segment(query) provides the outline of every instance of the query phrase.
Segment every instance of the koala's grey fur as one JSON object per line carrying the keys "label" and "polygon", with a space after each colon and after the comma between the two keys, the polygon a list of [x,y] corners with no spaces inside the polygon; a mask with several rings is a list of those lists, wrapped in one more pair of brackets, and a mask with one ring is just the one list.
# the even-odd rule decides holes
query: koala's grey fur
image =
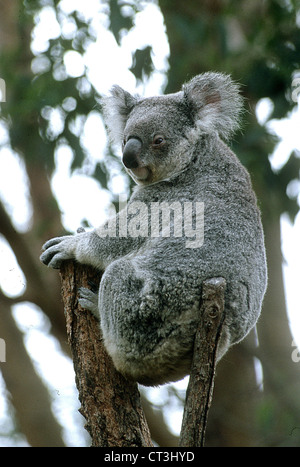
{"label": "koala's grey fur", "polygon": [[[80,262],[105,270],[100,284],[99,297],[86,289],[82,291],[81,304],[100,315],[101,327],[106,347],[117,369],[127,377],[147,385],[156,385],[180,379],[189,373],[203,279],[223,276],[227,283],[225,310],[226,316],[218,355],[220,359],[231,345],[243,339],[255,324],[259,316],[267,280],[264,240],[259,211],[248,173],[224,142],[238,127],[242,104],[237,85],[227,76],[217,73],[205,73],[194,78],[175,94],[146,98],[134,97],[116,85],[112,90],[112,94],[104,100],[106,120],[112,139],[123,146],[123,160],[128,172],[138,184],[127,206],[127,211],[117,214],[114,225],[118,227],[122,216],[135,217],[129,207],[160,202],[204,202],[204,243],[197,248],[187,248],[185,236],[176,237],[174,233],[167,237],[109,235],[109,223],[91,232],[53,239],[45,244],[41,260],[51,267],[58,268],[63,260],[74,258]],[[140,222],[149,222],[149,217],[144,215]]]}

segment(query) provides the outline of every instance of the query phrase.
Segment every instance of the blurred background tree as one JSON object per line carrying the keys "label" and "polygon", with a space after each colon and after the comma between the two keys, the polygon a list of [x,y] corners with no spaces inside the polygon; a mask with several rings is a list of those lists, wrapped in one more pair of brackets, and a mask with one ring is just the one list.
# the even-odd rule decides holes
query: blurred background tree
{"label": "blurred background tree", "polygon": [[[298,212],[299,176],[300,160],[296,149],[276,171],[269,160],[278,141],[268,130],[267,121],[286,118],[297,104],[292,98],[292,82],[300,68],[299,0],[219,0],[187,1],[173,0],[148,1],[95,0],[100,23],[110,30],[120,48],[121,58],[125,40],[134,27],[138,14],[154,3],[163,14],[170,51],[165,76],[164,92],[178,91],[184,81],[199,73],[210,70],[230,73],[243,87],[247,110],[244,117],[243,133],[235,137],[232,147],[250,172],[263,215],[269,270],[269,285],[257,331],[229,352],[218,367],[213,403],[209,419],[206,446],[300,446],[300,371],[291,358],[293,339],[289,327],[283,286],[280,217],[286,212],[292,221]],[[44,240],[64,233],[65,229],[58,200],[53,191],[53,179],[59,159],[67,149],[71,159],[70,171],[85,174],[97,181],[100,193],[111,193],[110,201],[116,202],[114,178],[122,171],[120,160],[108,144],[95,162],[83,137],[85,127],[92,117],[99,118],[102,110],[97,103],[98,93],[83,59],[86,52],[98,40],[98,32],[91,18],[70,5],[67,0],[0,0],[0,76],[7,83],[6,102],[1,104],[2,158],[10,151],[15,155],[26,177],[31,216],[25,230],[16,224],[12,206],[3,196],[0,200],[0,233],[13,252],[26,284],[22,292],[9,294],[0,288],[0,337],[6,341],[7,362],[0,364],[11,420],[8,428],[1,426],[2,435],[9,445],[26,442],[33,446],[57,446],[72,445],[63,433],[64,423],[52,410],[51,396],[24,342],[23,336],[11,311],[16,304],[27,303],[37,307],[49,321],[48,332],[56,338],[63,353],[68,354],[58,275],[39,264],[40,247]],[[138,86],[150,82],[155,73],[155,57],[150,43],[132,50],[132,59],[128,67]],[[153,408],[145,393],[145,409],[154,440],[161,446],[176,446],[176,436],[172,434],[163,417],[168,405]],[[35,35],[42,13],[47,10],[55,19],[56,29],[49,30],[49,38],[41,48],[34,47]],[[259,122],[256,111],[261,99],[267,99],[269,113],[263,124]],[[99,58],[98,74],[107,74],[112,64]],[[182,396],[171,384],[167,389],[169,396],[182,403]],[[69,63],[79,62],[79,71],[72,72]],[[109,40],[102,42],[103,50],[109,50]],[[122,184],[130,190],[130,182],[124,178]],[[119,76],[113,76],[111,83],[119,82]],[[97,198],[90,200],[97,210]],[[15,180],[9,180],[10,184],[18,188]],[[157,25],[152,23],[153,36]]]}

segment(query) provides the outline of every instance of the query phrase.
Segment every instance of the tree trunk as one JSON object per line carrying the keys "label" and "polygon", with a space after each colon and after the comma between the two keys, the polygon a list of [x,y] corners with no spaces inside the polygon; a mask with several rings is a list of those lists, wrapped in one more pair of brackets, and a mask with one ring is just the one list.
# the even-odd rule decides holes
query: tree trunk
{"label": "tree trunk", "polygon": [[99,323],[91,313],[82,309],[78,303],[78,287],[89,287],[89,281],[98,284],[102,276],[98,272],[89,267],[76,264],[71,261],[63,264],[60,271],[62,282],[62,293],[64,304],[68,339],[71,347],[78,391],[81,404],[80,411],[87,421],[86,428],[92,438],[92,447],[152,447],[150,434],[141,405],[139,391],[136,383],[126,380],[115,368],[105,349],[101,335]]}

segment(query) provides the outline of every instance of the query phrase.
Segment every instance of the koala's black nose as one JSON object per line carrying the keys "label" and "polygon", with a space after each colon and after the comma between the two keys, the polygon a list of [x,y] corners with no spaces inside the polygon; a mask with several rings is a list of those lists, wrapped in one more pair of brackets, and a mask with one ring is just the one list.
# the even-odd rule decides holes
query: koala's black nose
{"label": "koala's black nose", "polygon": [[138,167],[139,167],[139,157],[141,152],[142,146],[142,144],[140,140],[136,138],[130,138],[127,142],[124,148],[123,153],[123,162],[126,168],[130,169],[134,169]]}

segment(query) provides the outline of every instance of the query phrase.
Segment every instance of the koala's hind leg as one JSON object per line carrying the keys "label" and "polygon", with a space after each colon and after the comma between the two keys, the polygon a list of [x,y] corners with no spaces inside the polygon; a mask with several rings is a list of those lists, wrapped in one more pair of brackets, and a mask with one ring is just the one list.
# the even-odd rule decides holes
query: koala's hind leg
{"label": "koala's hind leg", "polygon": [[157,329],[162,327],[159,308],[158,297],[154,290],[149,290],[149,285],[152,281],[151,276],[145,269],[141,272],[138,259],[121,258],[110,264],[102,276],[99,292],[99,301],[100,323],[106,348],[112,358],[117,369],[123,373],[135,377],[135,373],[140,365],[145,369],[145,356],[151,354],[157,344]]}
{"label": "koala's hind leg", "polygon": [[80,297],[78,301],[82,308],[86,309],[92,312],[92,313],[98,320],[99,318],[98,295],[98,294],[89,289],[82,287],[79,290],[79,295]]}

